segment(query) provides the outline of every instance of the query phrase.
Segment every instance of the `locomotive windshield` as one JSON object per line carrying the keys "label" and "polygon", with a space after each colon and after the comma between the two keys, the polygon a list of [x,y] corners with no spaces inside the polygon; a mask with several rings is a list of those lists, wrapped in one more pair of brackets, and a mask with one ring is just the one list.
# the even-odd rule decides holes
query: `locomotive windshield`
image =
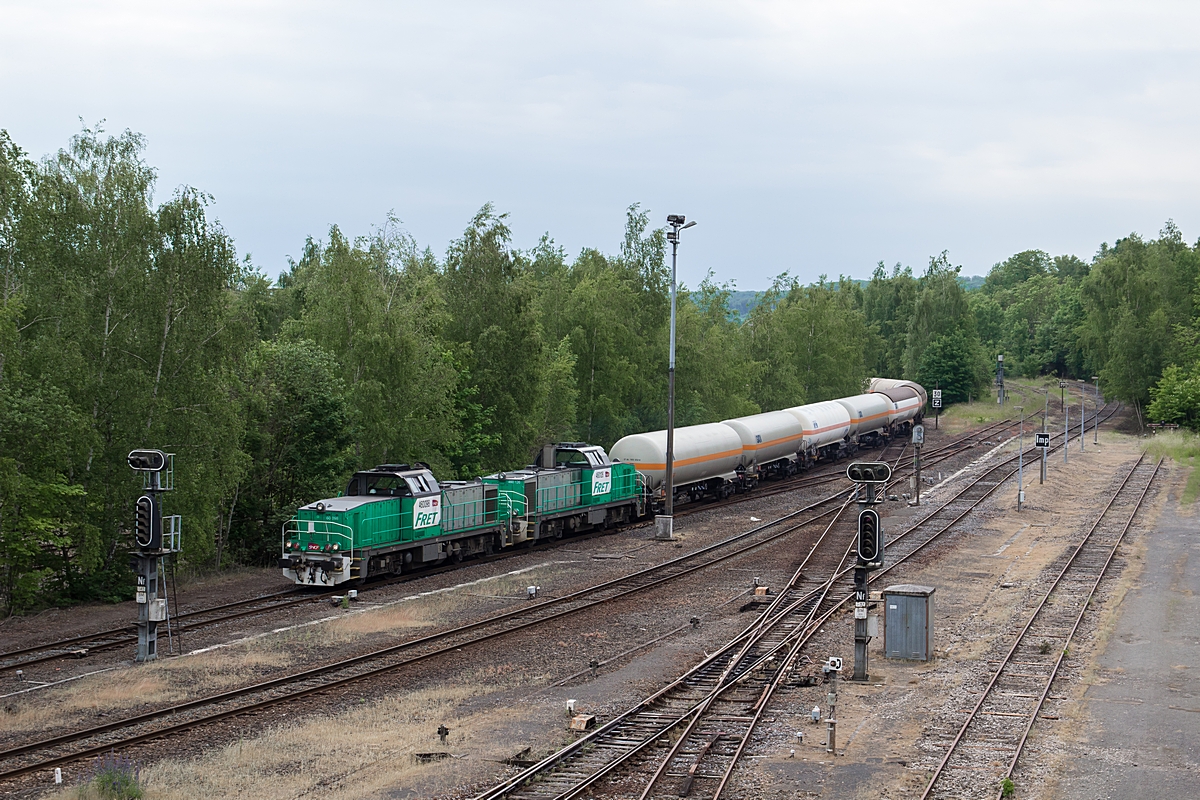
{"label": "locomotive windshield", "polygon": [[366,495],[373,496],[404,497],[412,494],[407,482],[399,476],[387,474],[358,473],[352,478],[347,489],[347,495],[352,496]]}

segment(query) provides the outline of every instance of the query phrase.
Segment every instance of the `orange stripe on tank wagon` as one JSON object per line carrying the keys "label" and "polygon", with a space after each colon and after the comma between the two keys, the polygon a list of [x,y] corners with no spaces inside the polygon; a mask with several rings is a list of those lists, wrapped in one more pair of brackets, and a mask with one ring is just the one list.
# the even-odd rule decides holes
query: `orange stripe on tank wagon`
{"label": "orange stripe on tank wagon", "polygon": [[839,428],[849,428],[850,424],[849,422],[845,423],[840,423],[820,428],[816,428],[810,431],[806,430],[803,434],[805,436],[811,436]]}
{"label": "orange stripe on tank wagon", "polygon": [[[742,447],[735,450],[730,450],[719,453],[678,460],[673,460],[673,468],[685,466],[728,457],[741,455],[743,451]],[[631,461],[627,463],[635,464],[638,468],[646,470],[665,470],[666,466],[665,462],[661,463],[646,463]]]}
{"label": "orange stripe on tank wagon", "polygon": [[802,438],[806,434],[803,433],[790,436],[782,437],[764,442],[744,446],[744,450],[755,450],[772,446],[781,443],[794,441]]}

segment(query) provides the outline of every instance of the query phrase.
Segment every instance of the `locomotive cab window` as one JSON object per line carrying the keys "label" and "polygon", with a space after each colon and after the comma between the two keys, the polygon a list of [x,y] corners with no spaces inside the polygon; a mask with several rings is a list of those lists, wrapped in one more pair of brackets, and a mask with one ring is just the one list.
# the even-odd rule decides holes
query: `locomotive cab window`
{"label": "locomotive cab window", "polygon": [[586,466],[590,464],[589,460],[585,454],[578,450],[564,450],[560,449],[555,452],[555,466],[561,467],[566,466]]}
{"label": "locomotive cab window", "polygon": [[413,494],[427,494],[439,491],[439,486],[436,480],[433,478],[431,473],[423,472],[405,476],[405,479]]}
{"label": "locomotive cab window", "polygon": [[411,494],[410,488],[402,478],[392,475],[380,475],[366,477],[366,495],[373,496],[405,497]]}
{"label": "locomotive cab window", "polygon": [[395,475],[385,474],[360,473],[351,478],[346,492],[347,496],[396,497],[402,497],[411,496],[412,492],[409,486],[404,479]]}

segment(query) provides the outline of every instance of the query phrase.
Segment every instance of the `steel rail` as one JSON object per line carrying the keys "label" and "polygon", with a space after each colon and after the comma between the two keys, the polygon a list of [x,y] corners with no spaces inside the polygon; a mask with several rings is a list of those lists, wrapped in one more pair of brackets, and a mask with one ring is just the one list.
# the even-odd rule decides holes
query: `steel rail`
{"label": "steel rail", "polygon": [[[696,557],[784,522],[841,496],[841,491],[804,508],[730,538],[647,569],[527,608],[499,615],[460,627],[338,662],[269,681],[147,713],[139,716],[59,736],[0,752],[0,759],[11,758],[150,721],[155,719],[303,680],[481,627],[571,600]],[[362,680],[437,656],[571,614],[650,588],[719,563],[778,539],[833,512],[826,511],[802,523],[683,571],[590,603],[482,636],[392,664],[255,703],[131,737],[112,743],[18,768],[0,772],[1,781],[42,769],[46,769],[110,750],[117,744],[127,746],[270,706],[291,699],[336,688],[349,683]],[[962,438],[962,441],[978,436],[978,432]]]}
{"label": "steel rail", "polygon": [[[971,725],[976,722],[980,711],[999,682],[1003,673],[1024,641],[1025,636],[1039,618],[1055,592],[1108,514],[1145,458],[1144,453],[1128,472],[1101,512],[1072,552],[1069,558],[1050,585],[996,669],[930,778],[920,800],[928,800],[951,759],[957,752]],[[1081,621],[1094,592],[1105,575],[1115,553],[1125,536],[1161,466],[1161,458],[1142,488],[1116,541],[1110,549],[1108,556],[1096,576],[1063,644],[1017,745],[1016,750],[1004,777],[1011,776],[1028,735],[1043,705],[1063,660],[1064,654]]]}
{"label": "steel rail", "polygon": [[[1047,699],[1052,684],[1057,675],[1075,634],[1102,578],[1104,577],[1118,549],[1122,543],[1160,468],[1162,460],[1161,456],[1138,499],[1115,544],[1111,549],[1099,574],[1089,591],[1087,599],[1082,603],[1080,613],[1067,637],[1064,647],[1060,649],[1051,676],[1037,702],[1037,706],[1020,738],[1016,752],[1008,767],[1005,777],[1010,779],[1015,770],[1030,732]],[[1002,795],[1002,791],[998,791],[998,798]]]}
{"label": "steel rail", "polygon": [[[441,640],[540,611],[642,578],[705,555],[781,524],[842,496],[843,491],[777,519],[692,552],[633,573],[530,606],[496,615],[462,626],[305,671],[105,724],[1,751],[0,759],[8,759],[187,711],[308,679]],[[837,509],[823,512],[783,530],[673,574],[620,591],[613,595],[458,643],[390,665],[254,704],[123,740],[120,744],[136,743],[278,703],[297,696],[303,696],[374,676],[437,656],[592,608],[605,603],[673,581],[763,546],[833,513]],[[108,745],[0,773],[0,781],[110,750],[114,745]]]}
{"label": "steel rail", "polygon": [[[750,627],[722,649],[703,661],[683,676],[631,709],[595,731],[481,795],[475,800],[489,800],[509,795],[536,776],[563,762],[651,705],[672,690],[684,684],[687,679],[728,652],[730,648],[742,642],[754,626]],[[555,796],[556,800],[565,800],[576,796],[621,765],[626,763],[671,729],[691,718],[702,699],[677,718],[659,728],[628,752],[603,766],[597,771],[569,790]],[[1013,468],[969,507],[927,541],[919,545],[895,563],[875,574],[878,576],[884,574],[910,558],[972,510],[981,501],[992,494],[1017,471]],[[832,615],[854,595],[849,593],[838,601],[816,621],[809,624],[806,630],[802,629],[789,660],[795,657],[799,650]],[[939,511],[960,498],[971,487],[967,487],[948,500],[936,510],[889,543],[893,544],[929,521]],[[976,485],[989,475],[1018,459],[1018,454],[979,475],[970,486]],[[789,606],[789,612],[812,600],[811,593]],[[755,663],[762,663],[786,643],[786,639]],[[829,582],[850,573],[850,568],[832,576]],[[787,673],[787,660],[777,675],[782,676]],[[760,700],[760,708],[765,708],[769,695]],[[741,674],[740,678],[752,672],[753,666]],[[728,779],[728,774],[718,790],[718,795]],[[719,693],[727,689],[727,685],[714,690]],[[751,731],[747,731],[742,743],[748,740]],[[784,599],[782,593],[772,608]],[[815,607],[808,612],[810,617],[816,611]],[[730,765],[729,770],[737,763],[736,758]],[[764,618],[770,613],[769,609],[763,614]],[[1054,438],[1060,438],[1063,434],[1056,434]],[[663,763],[670,763],[668,758]]]}
{"label": "steel rail", "polygon": [[[113,649],[136,641],[136,636],[131,634],[135,626],[129,625],[0,653],[0,667],[0,673],[72,656],[70,648],[94,642],[88,653]],[[750,495],[742,496],[723,502],[682,509],[679,516],[771,496],[788,491],[820,485],[839,479],[843,473],[837,469],[807,475]],[[312,601],[319,601],[335,595],[337,590],[310,594],[284,602],[188,624],[181,627],[180,631],[193,631],[232,620],[260,614]],[[290,596],[303,591],[305,587],[296,587],[278,592],[181,613],[172,617],[173,620],[185,620],[221,611]],[[1012,422],[1006,419],[947,443],[929,454],[936,455]],[[438,574],[459,566],[454,565],[360,587],[367,590],[393,585],[397,583]],[[17,661],[10,661],[21,656],[48,650],[61,650],[65,651]],[[899,441],[901,445],[901,457],[907,445],[907,440],[892,440],[884,449]],[[491,561],[511,554],[506,552],[496,554]],[[572,541],[579,541],[581,537],[572,537]],[[625,528],[638,527],[639,523]]]}
{"label": "steel rail", "polygon": [[[762,641],[767,632],[774,629],[783,615],[776,615],[776,619],[768,624],[772,611],[783,602],[787,592],[795,587],[812,557],[850,503],[851,498],[847,498],[800,566],[794,572],[788,584],[759,618],[757,628],[732,658],[717,680],[717,688],[697,706],[684,730],[662,759],[658,768],[650,778],[639,800],[646,800],[657,782],[663,775],[714,702],[733,684],[729,679],[755,645]],[[822,597],[834,580],[832,576],[821,588]],[[771,655],[772,650],[758,659]],[[839,563],[845,563],[844,555]],[[750,674],[748,670],[741,674]]]}

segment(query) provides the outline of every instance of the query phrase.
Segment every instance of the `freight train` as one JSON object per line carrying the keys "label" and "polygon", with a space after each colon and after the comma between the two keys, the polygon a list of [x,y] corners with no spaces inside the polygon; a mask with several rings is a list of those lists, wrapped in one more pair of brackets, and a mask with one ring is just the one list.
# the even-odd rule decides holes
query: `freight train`
{"label": "freight train", "polygon": [[[283,527],[280,569],[297,584],[326,587],[358,583],[370,576],[399,573],[424,565],[490,553],[546,538],[626,523],[653,513],[665,502],[666,431],[626,435],[608,451],[586,443],[557,443],[544,446],[531,466],[464,481],[438,481],[426,464],[388,464],[355,473],[340,496],[304,505]],[[881,446],[893,436],[906,434],[921,417],[927,400],[925,389],[914,382],[874,378],[864,394],[707,424],[675,428],[672,485],[679,501],[724,497],[754,488],[761,479],[790,476],[817,463],[852,455],[857,449]]]}

